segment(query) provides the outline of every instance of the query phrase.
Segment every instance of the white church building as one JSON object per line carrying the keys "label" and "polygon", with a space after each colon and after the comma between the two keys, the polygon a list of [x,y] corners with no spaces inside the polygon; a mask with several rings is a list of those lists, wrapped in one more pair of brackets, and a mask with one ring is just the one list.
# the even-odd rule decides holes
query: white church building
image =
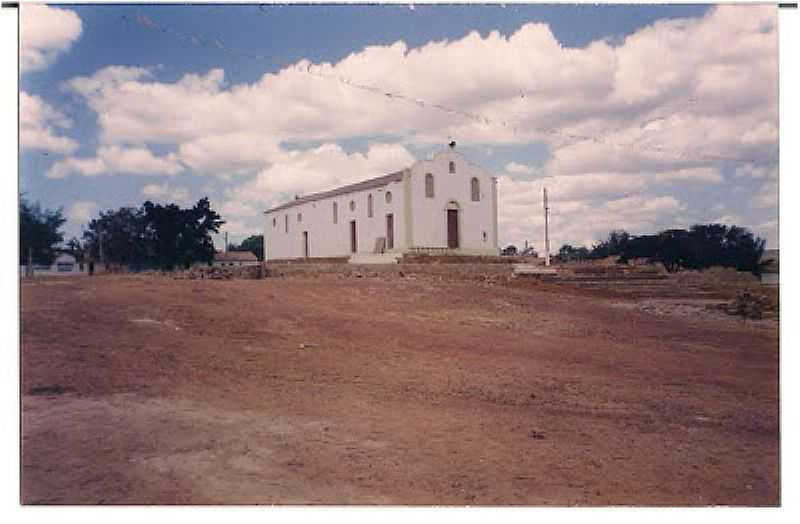
{"label": "white church building", "polygon": [[353,262],[394,261],[405,253],[480,255],[498,255],[497,222],[497,195],[496,178],[479,166],[471,163],[454,151],[454,142],[451,147],[438,153],[431,160],[422,160],[403,170],[327,191],[307,195],[265,211],[265,259],[269,261],[308,258],[350,257]]}

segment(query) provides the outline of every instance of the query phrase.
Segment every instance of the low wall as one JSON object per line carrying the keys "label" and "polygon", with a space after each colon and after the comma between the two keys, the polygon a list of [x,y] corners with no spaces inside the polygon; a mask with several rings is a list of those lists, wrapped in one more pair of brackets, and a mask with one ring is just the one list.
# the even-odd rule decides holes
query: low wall
{"label": "low wall", "polygon": [[404,262],[400,264],[388,264],[384,265],[370,264],[364,265],[352,264],[309,262],[301,264],[280,264],[266,263],[267,277],[315,276],[324,275],[337,275],[354,278],[400,276],[421,276],[445,279],[477,281],[493,281],[510,280],[513,272],[511,264],[487,263],[478,263],[474,262],[444,263],[418,263]]}

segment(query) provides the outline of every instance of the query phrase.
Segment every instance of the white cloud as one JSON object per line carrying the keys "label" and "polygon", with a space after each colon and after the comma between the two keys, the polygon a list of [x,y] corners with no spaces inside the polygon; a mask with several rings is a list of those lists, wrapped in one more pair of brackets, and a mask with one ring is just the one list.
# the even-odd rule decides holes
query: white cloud
{"label": "white cloud", "polygon": [[366,153],[354,152],[349,154],[336,144],[324,144],[312,149],[292,151],[277,158],[270,167],[262,171],[253,179],[229,192],[229,196],[241,202],[261,203],[292,194],[303,194],[328,189],[393,172],[411,165],[415,160],[412,154],[402,145],[378,144],[370,146]]}
{"label": "white cloud", "polygon": [[540,167],[532,166],[515,162],[509,162],[505,167],[505,171],[511,174],[516,175],[531,175],[536,174],[540,172]]}
{"label": "white cloud", "polygon": [[45,102],[39,97],[20,90],[19,97],[20,137],[20,145],[22,149],[42,151],[63,154],[70,153],[77,149],[78,145],[76,141],[70,138],[57,134],[56,128],[67,129],[71,127],[72,123],[67,117]]}
{"label": "white cloud", "polygon": [[737,178],[753,178],[757,179],[766,178],[778,179],[778,166],[761,166],[750,164],[746,164],[736,168],[734,176]]}
{"label": "white cloud", "polygon": [[182,161],[190,168],[199,173],[206,173],[224,177],[251,173],[263,168],[282,153],[277,143],[267,137],[255,136],[241,132],[239,133],[207,135],[181,144],[178,153]]}
{"label": "white cloud", "polygon": [[[412,50],[403,42],[365,47],[334,64],[303,61],[249,83],[229,85],[221,68],[186,76],[174,82],[160,82],[148,69],[113,66],[67,82],[67,88],[82,97],[97,115],[102,148],[168,145],[176,151],[170,162],[184,164],[194,172],[241,178],[225,192],[224,206],[240,216],[293,194],[318,190],[402,168],[414,161],[404,146],[374,144],[367,153],[346,154],[335,142],[345,139],[392,135],[405,144],[444,143],[444,137],[455,137],[461,145],[545,143],[550,154],[542,168],[509,161],[505,174],[544,177],[557,205],[553,221],[562,240],[590,242],[601,232],[617,227],[645,230],[675,225],[694,216],[691,204],[666,193],[689,184],[714,184],[722,182],[722,165],[775,165],[778,135],[777,72],[777,12],[774,6],[723,6],[711,7],[703,17],[657,21],[617,42],[597,41],[581,48],[564,47],[545,24],[525,24],[511,35],[471,33],[458,40],[431,42]],[[501,237],[513,239],[539,231],[539,187],[507,176],[501,191]],[[94,159],[73,159],[72,171],[90,173],[102,169],[100,149]],[[776,187],[767,187],[753,199],[753,206],[775,206]],[[301,150],[280,144],[301,141],[321,141],[322,146]],[[387,92],[405,94],[406,100],[386,96]],[[376,89],[353,89],[354,83]]]}
{"label": "white cloud", "polygon": [[698,168],[690,168],[667,172],[655,173],[655,179],[659,182],[663,182],[687,184],[699,183],[704,184],[708,183],[713,184],[722,183],[723,177],[718,169],[709,167],[700,167]]}
{"label": "white cloud", "polygon": [[67,50],[80,35],[82,31],[82,23],[80,18],[71,10],[46,6],[41,4],[23,3],[20,7],[20,52],[19,56],[21,73],[43,69],[53,62],[58,55]]}
{"label": "white cloud", "polygon": [[724,215],[708,221],[710,223],[729,225],[741,225],[743,222],[743,218],[738,215]]}
{"label": "white cloud", "polygon": [[59,161],[52,165],[46,174],[50,178],[63,178],[71,174],[76,174],[86,176],[95,176],[121,174],[154,175],[174,175],[184,170],[174,153],[163,156],[156,156],[149,150],[145,148],[125,148],[117,146],[105,146],[98,149],[97,156],[84,158],[70,157]]}
{"label": "white cloud", "polygon": [[168,183],[162,184],[148,184],[143,187],[141,191],[141,195],[153,201],[157,201],[173,203],[186,206],[191,203],[191,193],[188,188],[181,186],[172,186]]}
{"label": "white cloud", "polygon": [[755,208],[764,209],[777,209],[779,196],[778,181],[773,179],[763,183],[759,190],[753,197],[752,203]]}
{"label": "white cloud", "polygon": [[[617,47],[600,40],[580,49],[562,47],[545,24],[526,24],[507,37],[494,32],[482,38],[476,31],[459,40],[432,42],[411,50],[402,42],[367,47],[334,64],[301,62],[250,84],[226,86],[222,69],[214,69],[203,75],[188,75],[173,84],[136,78],[123,82],[108,78],[107,70],[69,83],[99,112],[104,140],[111,142],[155,142],[184,143],[210,136],[276,137],[280,140],[332,140],[389,131],[419,141],[442,141],[442,137],[456,136],[460,143],[525,143],[536,140],[563,147],[584,134],[603,139],[594,143],[604,157],[614,152],[609,141],[623,149],[641,150],[665,163],[683,151],[695,159],[698,155],[763,154],[764,143],[774,143],[777,131],[777,51],[776,12],[773,6],[720,6],[701,18],[660,22],[637,31]],[[435,108],[437,104],[489,117],[491,123]],[[662,124],[642,135],[641,123],[656,117]],[[406,101],[385,96],[386,91],[407,95]],[[351,85],[378,86],[374,93]],[[607,171],[606,165],[591,165],[591,171]],[[413,100],[425,101],[423,108]]]}
{"label": "white cloud", "polygon": [[241,240],[248,236],[252,235],[263,234],[263,232],[261,224],[255,224],[246,222],[239,220],[227,220],[223,214],[223,219],[226,221],[221,228],[221,232],[227,232],[233,237],[229,238],[230,243],[234,243],[234,238]]}
{"label": "white cloud", "polygon": [[80,201],[75,201],[67,210],[65,215],[68,220],[80,223],[87,223],[94,217],[98,209],[98,204],[95,202],[82,200]]}

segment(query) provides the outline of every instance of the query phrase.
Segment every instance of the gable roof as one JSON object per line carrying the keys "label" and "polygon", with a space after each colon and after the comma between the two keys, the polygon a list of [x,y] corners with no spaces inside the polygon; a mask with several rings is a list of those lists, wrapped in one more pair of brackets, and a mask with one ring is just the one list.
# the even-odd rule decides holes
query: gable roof
{"label": "gable roof", "polygon": [[401,181],[403,177],[404,171],[397,172],[385,175],[348,185],[343,186],[327,191],[315,193],[299,198],[272,208],[264,212],[265,214],[293,207],[294,206],[340,195],[384,186],[390,183]]}
{"label": "gable roof", "polygon": [[259,261],[255,254],[250,251],[229,251],[227,252],[219,252],[215,253],[214,257],[214,261],[227,262],[236,262]]}

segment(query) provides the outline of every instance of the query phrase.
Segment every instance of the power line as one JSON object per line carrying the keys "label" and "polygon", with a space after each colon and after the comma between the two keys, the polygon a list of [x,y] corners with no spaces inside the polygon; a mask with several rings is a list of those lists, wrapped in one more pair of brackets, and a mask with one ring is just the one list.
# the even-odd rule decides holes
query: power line
{"label": "power line", "polygon": [[[304,66],[291,67],[292,71],[322,79],[335,81],[341,84],[393,100],[398,100],[425,109],[429,108],[471,120],[476,123],[488,126],[496,125],[505,128],[515,135],[531,131],[563,138],[573,141],[589,141],[602,145],[626,150],[637,149],[641,152],[647,150],[661,154],[677,156],[686,160],[758,164],[758,160],[747,158],[711,154],[691,155],[687,152],[662,146],[642,144],[637,141],[625,143],[608,140],[602,137],[562,131],[554,128],[528,126],[524,129],[519,125],[504,119],[495,119],[476,112],[466,111],[440,103],[434,103],[398,92],[394,92],[379,86],[364,84],[339,75],[327,75],[313,69],[311,63],[307,62]],[[212,38],[181,32],[159,24],[147,16],[138,13],[133,17],[121,15],[123,21],[135,23],[149,30],[160,32],[177,38],[192,45],[216,49],[231,55],[262,61],[275,65],[279,62],[270,56],[228,47],[218,38]],[[666,119],[682,109],[679,107],[666,116],[657,116],[644,123],[642,127],[650,123]],[[687,106],[697,101],[693,98],[689,98]],[[525,99],[526,93],[520,92],[520,99]]]}

